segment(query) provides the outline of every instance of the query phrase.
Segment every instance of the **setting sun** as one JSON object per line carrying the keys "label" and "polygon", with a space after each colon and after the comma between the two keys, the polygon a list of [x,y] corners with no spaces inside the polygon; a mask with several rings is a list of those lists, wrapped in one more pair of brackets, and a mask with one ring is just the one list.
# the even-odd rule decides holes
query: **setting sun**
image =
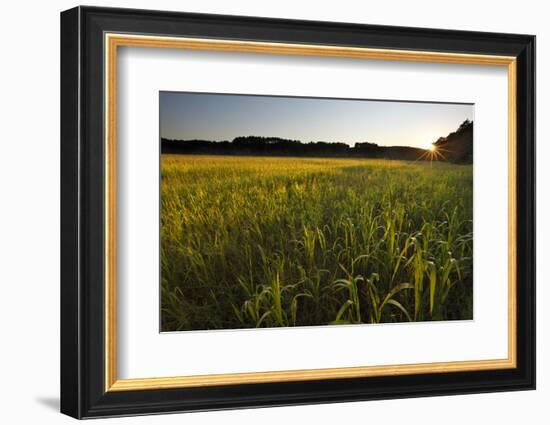
{"label": "setting sun", "polygon": [[435,152],[436,150],[436,146],[433,144],[429,146],[428,150],[432,152]]}

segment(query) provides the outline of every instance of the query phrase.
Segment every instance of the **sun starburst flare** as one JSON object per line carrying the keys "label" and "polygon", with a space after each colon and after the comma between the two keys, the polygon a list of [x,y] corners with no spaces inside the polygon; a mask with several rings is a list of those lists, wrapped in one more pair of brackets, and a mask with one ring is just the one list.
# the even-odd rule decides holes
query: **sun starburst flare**
{"label": "sun starburst flare", "polygon": [[417,160],[428,160],[431,162],[433,161],[446,160],[445,156],[444,156],[443,152],[446,152],[446,150],[440,147],[435,144],[431,144],[425,151]]}

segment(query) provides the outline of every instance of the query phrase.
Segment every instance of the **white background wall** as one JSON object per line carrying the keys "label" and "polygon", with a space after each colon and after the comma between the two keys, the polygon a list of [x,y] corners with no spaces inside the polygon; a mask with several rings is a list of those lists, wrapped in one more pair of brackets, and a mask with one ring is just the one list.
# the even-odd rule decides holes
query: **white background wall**
{"label": "white background wall", "polygon": [[[0,419],[1,423],[69,423],[70,419],[58,414],[59,368],[59,61],[59,11],[78,5],[72,1],[55,0],[47,2],[12,1],[3,3],[0,18],[0,200]],[[250,0],[124,1],[98,1],[95,5],[336,21],[487,31],[529,33],[537,35],[538,197],[538,391],[308,406],[115,419],[108,423],[140,424],[145,423],[232,424],[313,422],[317,424],[350,421],[419,424],[443,423],[447,425],[486,421],[499,424],[532,423],[548,423],[550,415],[546,406],[550,398],[550,313],[544,302],[550,298],[546,266],[550,253],[546,239],[550,237],[550,224],[544,218],[550,216],[550,202],[545,184],[550,178],[550,168],[545,164],[550,158],[550,128],[545,119],[549,114],[550,30],[545,2],[525,0],[521,1],[407,1],[365,2],[342,0],[335,2],[284,0],[266,2]]]}

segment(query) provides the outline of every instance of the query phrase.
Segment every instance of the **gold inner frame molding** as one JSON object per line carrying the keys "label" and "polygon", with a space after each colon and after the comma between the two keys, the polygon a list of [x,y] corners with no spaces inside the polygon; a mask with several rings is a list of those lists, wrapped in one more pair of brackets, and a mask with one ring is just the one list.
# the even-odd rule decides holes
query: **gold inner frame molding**
{"label": "gold inner frame molding", "polygon": [[[124,391],[260,383],[401,375],[506,369],[516,368],[516,254],[517,250],[516,231],[516,57],[436,52],[364,48],[316,45],[155,36],[106,33],[104,38],[105,54],[105,188],[105,330],[105,391]],[[116,197],[117,73],[117,51],[120,46],[238,52],[385,60],[400,61],[502,66],[507,68],[508,76],[508,357],[504,359],[353,367],[223,374],[125,379],[117,379],[116,268],[117,263],[116,220]]]}

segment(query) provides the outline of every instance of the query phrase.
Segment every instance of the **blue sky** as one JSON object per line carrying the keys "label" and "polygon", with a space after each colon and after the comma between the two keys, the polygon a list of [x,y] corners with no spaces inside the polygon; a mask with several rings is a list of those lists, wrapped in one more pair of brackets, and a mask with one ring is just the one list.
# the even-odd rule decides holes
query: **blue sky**
{"label": "blue sky", "polygon": [[372,142],[387,146],[401,145],[428,148],[433,141],[453,131],[466,119],[473,120],[474,107],[470,104],[457,104],[313,98],[237,95],[178,92],[160,92],[160,129],[161,137],[172,139],[230,140],[238,136],[271,136],[300,140],[305,143],[312,141],[343,142],[352,146],[357,142]]}

